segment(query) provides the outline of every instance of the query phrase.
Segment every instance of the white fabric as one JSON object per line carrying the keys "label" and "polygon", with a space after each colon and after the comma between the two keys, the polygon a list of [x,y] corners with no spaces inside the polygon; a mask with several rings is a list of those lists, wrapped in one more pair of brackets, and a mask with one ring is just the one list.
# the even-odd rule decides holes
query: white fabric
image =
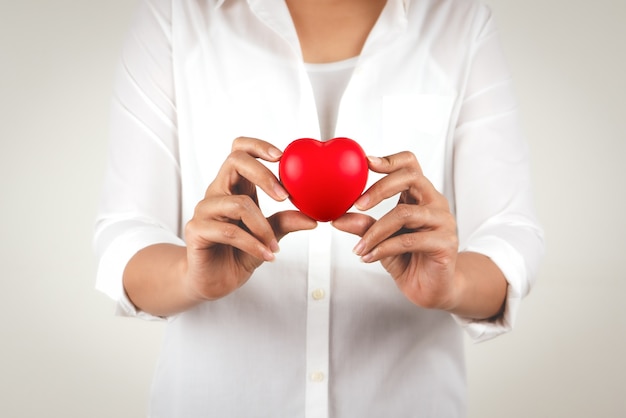
{"label": "white fabric", "polygon": [[[381,156],[404,150],[414,151],[431,182],[448,197],[457,218],[461,249],[480,252],[492,258],[507,276],[509,288],[505,314],[497,322],[471,321],[441,312],[421,309],[408,302],[379,264],[366,265],[350,252],[358,239],[324,224],[311,232],[298,232],[283,238],[277,260],[260,267],[246,285],[231,295],[169,318],[150,403],[150,417],[455,417],[464,415],[465,395],[462,327],[478,342],[511,330],[519,302],[531,287],[543,248],[541,232],[532,211],[527,147],[518,127],[517,108],[489,9],[472,0],[389,0],[367,41],[340,102],[334,135],[355,138],[368,154]],[[135,252],[148,245],[163,242],[184,244],[183,228],[228,153],[235,136],[264,138],[282,149],[292,140],[302,137],[321,138],[314,96],[287,8],[282,0],[144,0],[123,52],[112,111],[110,156],[95,234],[95,247],[100,261],[96,286],[117,301],[121,314],[151,317],[136,310],[124,294],[121,277],[126,264]],[[275,203],[261,194],[261,208],[267,215],[291,207],[289,203]],[[378,217],[394,206],[393,198],[369,212]]]}

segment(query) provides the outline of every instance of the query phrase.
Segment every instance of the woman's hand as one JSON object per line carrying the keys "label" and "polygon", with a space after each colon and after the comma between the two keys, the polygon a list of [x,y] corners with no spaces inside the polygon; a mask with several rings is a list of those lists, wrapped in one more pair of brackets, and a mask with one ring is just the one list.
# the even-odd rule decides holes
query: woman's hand
{"label": "woman's hand", "polygon": [[267,142],[250,138],[238,138],[233,142],[232,151],[207,189],[203,200],[198,203],[192,219],[187,223],[185,232],[186,246],[167,244],[157,244],[146,247],[135,254],[125,267],[123,281],[125,290],[132,303],[140,310],[159,316],[170,316],[189,309],[203,301],[217,299],[227,295],[237,289],[247,281],[255,269],[265,261],[272,261],[278,248],[278,241],[289,232],[315,228],[315,221],[296,211],[279,212],[266,219],[258,206],[257,185],[274,200],[281,201],[287,198],[287,194],[271,171],[259,161],[276,162],[283,155],[281,151]]}
{"label": "woman's hand", "polygon": [[491,259],[484,255],[472,252],[458,252],[458,239],[455,219],[451,212],[446,198],[436,190],[423,174],[416,157],[411,152],[404,152],[383,158],[369,157],[370,170],[387,175],[369,188],[354,204],[360,210],[370,209],[385,199],[400,194],[397,206],[377,221],[364,214],[348,213],[332,223],[337,228],[363,237],[353,250],[366,263],[380,261],[406,297],[415,304],[425,308],[445,310],[467,318],[480,319],[495,318],[504,311],[508,283],[501,271]]}
{"label": "woman's hand", "polygon": [[284,211],[265,218],[258,205],[257,186],[275,200],[284,201],[288,194],[271,171],[258,160],[277,162],[283,154],[280,150],[267,142],[257,139],[241,137],[233,142],[232,151],[220,169],[216,178],[209,186],[203,199],[196,207],[194,215],[186,226],[187,262],[184,280],[190,296],[202,300],[213,300],[227,295],[245,283],[256,268],[266,261],[274,261],[274,253],[279,250],[278,241],[289,232],[315,228],[317,222],[296,211]]}
{"label": "woman's hand", "polygon": [[397,205],[377,221],[366,214],[348,213],[332,223],[337,228],[363,237],[353,250],[366,263],[380,261],[409,300],[421,307],[452,310],[456,307],[459,297],[455,274],[458,251],[458,242],[455,219],[451,212],[446,198],[438,192],[424,175],[415,156],[408,151],[382,158],[369,157],[369,164],[373,172],[388,174],[369,188],[354,204],[360,210],[366,210],[395,195],[401,194]]}

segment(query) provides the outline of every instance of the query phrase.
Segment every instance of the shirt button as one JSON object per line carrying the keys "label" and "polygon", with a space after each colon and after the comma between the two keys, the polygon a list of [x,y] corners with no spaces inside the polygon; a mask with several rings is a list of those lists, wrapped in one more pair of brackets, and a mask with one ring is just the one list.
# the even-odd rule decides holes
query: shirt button
{"label": "shirt button", "polygon": [[316,289],[312,292],[312,298],[317,301],[324,299],[325,295],[325,293],[324,289],[320,288]]}
{"label": "shirt button", "polygon": [[325,377],[324,373],[317,371],[319,372],[315,372],[310,375],[310,378],[312,382],[319,383],[324,381]]}

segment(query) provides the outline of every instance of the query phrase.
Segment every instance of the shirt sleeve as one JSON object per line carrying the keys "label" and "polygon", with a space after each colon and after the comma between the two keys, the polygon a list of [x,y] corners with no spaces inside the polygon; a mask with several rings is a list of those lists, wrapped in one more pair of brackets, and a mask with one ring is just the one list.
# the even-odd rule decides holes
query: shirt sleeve
{"label": "shirt sleeve", "polygon": [[159,243],[185,244],[181,238],[180,211],[180,172],[172,66],[171,35],[171,6],[168,1],[144,0],[139,7],[123,50],[117,71],[111,113],[109,151],[100,203],[94,231],[94,247],[98,262],[96,287],[117,302],[117,313],[126,316],[139,316],[149,319],[158,319],[136,309],[125,294],[122,281],[123,272],[129,260],[142,248]]}
{"label": "shirt sleeve", "polygon": [[508,69],[500,46],[496,28],[489,12],[485,8],[486,18],[474,48],[464,97],[454,138],[454,164],[455,206],[461,251],[470,251],[487,255],[501,270],[509,283],[504,313],[494,320],[478,321],[455,316],[456,320],[476,343],[493,338],[512,329],[521,299],[527,295],[535,279],[544,248],[543,233],[534,213],[531,186],[529,149],[520,127],[517,102],[514,94]]}

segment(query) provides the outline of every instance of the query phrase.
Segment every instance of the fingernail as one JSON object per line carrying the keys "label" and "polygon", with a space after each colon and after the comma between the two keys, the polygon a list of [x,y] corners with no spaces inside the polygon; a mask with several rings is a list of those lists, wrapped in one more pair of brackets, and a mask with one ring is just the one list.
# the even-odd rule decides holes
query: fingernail
{"label": "fingernail", "polygon": [[276,159],[280,158],[282,156],[282,152],[276,148],[272,147],[271,146],[268,150],[268,153],[271,158]]}
{"label": "fingernail", "polygon": [[270,243],[270,248],[273,253],[277,253],[280,252],[280,248],[278,243],[274,238]]}
{"label": "fingernail", "polygon": [[264,261],[269,262],[271,262],[275,260],[275,254],[267,249],[265,248],[263,248],[263,257]]}
{"label": "fingernail", "polygon": [[358,208],[359,210],[363,210],[366,208],[370,201],[370,199],[369,195],[365,194],[365,195],[360,196],[354,204],[354,206]]}
{"label": "fingernail", "polygon": [[360,256],[365,247],[366,243],[362,240],[361,239],[355,247],[354,247],[353,251],[355,254]]}
{"label": "fingernail", "polygon": [[361,261],[365,263],[368,263],[372,261],[373,259],[373,254],[371,253],[369,253],[361,257]]}
{"label": "fingernail", "polygon": [[284,200],[289,196],[286,190],[278,183],[276,183],[273,188],[277,196],[280,200]]}
{"label": "fingernail", "polygon": [[382,163],[382,159],[380,157],[372,156],[367,156],[367,158],[370,162],[371,163],[375,165],[378,165]]}

